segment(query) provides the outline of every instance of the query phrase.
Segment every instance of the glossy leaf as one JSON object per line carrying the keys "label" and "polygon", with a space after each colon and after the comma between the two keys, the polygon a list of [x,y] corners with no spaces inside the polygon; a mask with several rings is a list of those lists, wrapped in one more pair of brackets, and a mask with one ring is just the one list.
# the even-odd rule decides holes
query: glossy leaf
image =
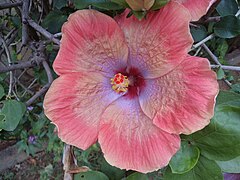
{"label": "glossy leaf", "polygon": [[165,180],[223,180],[223,178],[221,170],[219,166],[213,161],[206,158],[202,156],[200,156],[199,160],[195,167],[191,170],[186,173],[182,174],[175,174],[171,172],[171,168],[168,167],[165,172],[163,178]]}
{"label": "glossy leaf", "polygon": [[123,9],[123,7],[116,3],[109,0],[73,0],[74,4],[77,9],[83,9],[89,6],[90,5],[94,6],[101,9],[108,10],[116,10]]}
{"label": "glossy leaf", "polygon": [[217,79],[219,80],[225,78],[225,73],[222,68],[219,68],[217,71]]}
{"label": "glossy leaf", "polygon": [[3,102],[3,107],[0,113],[1,114],[5,116],[5,118],[0,120],[0,129],[3,129],[7,131],[12,131],[16,128],[23,116],[26,110],[26,108],[24,104],[15,100],[8,100]]}
{"label": "glossy leaf", "polygon": [[239,100],[240,102],[240,94],[235,93],[230,91],[220,91],[217,97],[216,102],[217,100],[216,104],[219,105],[232,101]]}
{"label": "glossy leaf", "polygon": [[53,7],[58,8],[56,9],[61,9],[61,8],[66,6],[67,4],[67,0],[53,0]]}
{"label": "glossy leaf", "polygon": [[221,168],[223,172],[230,173],[240,173],[240,156],[236,158],[228,161],[217,161],[217,163]]}
{"label": "glossy leaf", "polygon": [[118,179],[122,179],[125,175],[125,172],[127,171],[123,170],[122,170],[116,167],[112,166],[109,164],[108,163],[103,157],[102,157],[98,159],[98,163],[100,164],[100,168],[101,172],[102,172],[108,176],[110,180]]}
{"label": "glossy leaf", "polygon": [[129,7],[129,6],[125,0],[112,0],[110,1],[120,5],[124,7]]}
{"label": "glossy leaf", "polygon": [[74,174],[74,180],[109,180],[109,179],[104,173],[97,171],[87,171],[89,172],[84,172],[76,174]]}
{"label": "glossy leaf", "polygon": [[2,99],[2,98],[5,94],[3,86],[0,84],[0,99]]}
{"label": "glossy leaf", "polygon": [[109,10],[120,10],[124,8],[118,4],[112,2],[108,2],[106,3],[93,3],[92,5],[100,9],[111,11]]}
{"label": "glossy leaf", "polygon": [[127,177],[126,180],[148,180],[148,176],[146,174],[138,173],[140,172],[136,172],[132,174]]}
{"label": "glossy leaf", "polygon": [[159,9],[167,4],[170,0],[155,0],[155,1],[151,9],[151,10],[155,10]]}
{"label": "glossy leaf", "polygon": [[238,9],[238,5],[236,1],[237,0],[221,0],[217,7],[216,8],[217,11],[221,16],[234,15],[237,13]]}
{"label": "glossy leaf", "polygon": [[187,142],[186,141],[182,141],[181,144],[181,148],[172,158],[169,164],[173,173],[181,174],[185,173],[189,171],[197,164],[200,154],[200,152],[198,148],[194,146],[193,146]]}
{"label": "glossy leaf", "polygon": [[6,116],[4,114],[0,114],[0,122],[5,120]]}
{"label": "glossy leaf", "polygon": [[226,100],[220,104],[217,105],[215,109],[215,114],[211,122],[207,127],[202,130],[195,133],[189,136],[188,137],[192,143],[200,148],[202,154],[210,159],[224,161],[232,159],[240,155],[240,102],[237,95],[233,101]]}
{"label": "glossy leaf", "polygon": [[240,93],[240,84],[235,84],[231,86],[232,89],[231,90],[237,93]]}
{"label": "glossy leaf", "polygon": [[56,11],[51,11],[44,19],[42,24],[43,26],[44,27],[48,29],[51,33],[57,33],[61,31],[61,26],[62,28],[63,23],[67,21],[67,15],[64,14],[60,11],[54,10]]}
{"label": "glossy leaf", "polygon": [[207,31],[205,27],[200,25],[199,27],[191,27],[190,31],[191,30],[192,37],[193,35],[194,42],[198,42],[204,39],[207,35]]}
{"label": "glossy leaf", "polygon": [[222,38],[232,38],[238,36],[240,33],[240,19],[239,19],[233,15],[229,15],[229,16],[222,17],[221,20],[214,25],[214,31],[215,35],[216,35]]}
{"label": "glossy leaf", "polygon": [[219,39],[218,41],[217,39],[218,45],[216,51],[215,51],[218,56],[218,58],[221,64],[225,64],[226,63],[225,58],[226,55],[228,51],[229,47],[228,42],[224,39]]}
{"label": "glossy leaf", "polygon": [[146,16],[147,12],[145,11],[132,11],[135,17],[139,20],[141,20]]}

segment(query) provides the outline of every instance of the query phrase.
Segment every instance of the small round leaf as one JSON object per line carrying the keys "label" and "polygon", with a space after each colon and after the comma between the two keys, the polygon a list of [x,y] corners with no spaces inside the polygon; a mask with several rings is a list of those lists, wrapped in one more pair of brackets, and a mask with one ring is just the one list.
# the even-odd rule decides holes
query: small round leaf
{"label": "small round leaf", "polygon": [[182,141],[180,150],[173,156],[169,164],[173,173],[181,174],[189,171],[195,166],[198,161],[200,155],[200,151],[197,147],[193,146],[187,142],[186,141]]}
{"label": "small round leaf", "polygon": [[3,102],[3,107],[1,111],[1,114],[5,116],[5,118],[1,120],[0,121],[0,129],[3,129],[7,131],[12,131],[16,128],[19,123],[19,122],[22,118],[24,114],[26,109],[25,105],[21,102],[14,100],[8,100]]}
{"label": "small round leaf", "polygon": [[183,174],[176,174],[172,173],[170,168],[168,167],[164,173],[163,179],[166,180],[223,180],[223,176],[220,167],[215,163],[217,162],[208,159],[202,156],[201,155],[198,162],[194,167],[194,168],[187,172]]}
{"label": "small round leaf", "polygon": [[229,16],[222,17],[221,20],[214,25],[214,33],[218,36],[222,38],[233,38],[239,35],[240,33],[240,19],[239,19],[233,15],[229,15]]}
{"label": "small round leaf", "polygon": [[148,176],[146,174],[138,173],[140,172],[136,172],[132,174],[127,177],[126,180],[148,180]]}
{"label": "small round leaf", "polygon": [[98,171],[87,171],[89,172],[85,172],[79,173],[74,175],[74,180],[109,180],[109,179],[105,174]]}

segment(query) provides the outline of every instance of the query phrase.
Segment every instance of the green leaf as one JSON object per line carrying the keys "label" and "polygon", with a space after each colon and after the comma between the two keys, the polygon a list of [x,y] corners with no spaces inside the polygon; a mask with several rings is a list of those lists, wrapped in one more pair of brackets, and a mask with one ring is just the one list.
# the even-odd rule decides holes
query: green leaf
{"label": "green leaf", "polygon": [[24,104],[15,100],[7,100],[3,102],[3,107],[0,113],[6,117],[0,121],[0,129],[3,129],[7,131],[12,131],[16,128],[19,123],[19,122],[22,118],[26,110],[26,108]]}
{"label": "green leaf", "polygon": [[231,86],[232,89],[231,90],[237,93],[240,93],[240,84],[235,84]]}
{"label": "green leaf", "polygon": [[237,0],[221,0],[217,7],[216,8],[217,11],[221,16],[234,15],[237,13],[238,9],[238,5],[236,1]]}
{"label": "green leaf", "polygon": [[66,6],[67,5],[67,1],[69,0],[53,0],[53,7],[58,8],[56,9],[61,9],[61,8]]}
{"label": "green leaf", "polygon": [[228,161],[217,161],[217,163],[221,168],[223,172],[230,173],[240,173],[240,156],[236,158]]}
{"label": "green leaf", "polygon": [[240,103],[239,98],[237,101],[237,95],[234,101],[230,101],[226,100],[226,102],[216,106],[215,110],[215,114],[210,123],[207,127],[202,130],[195,133],[189,136],[188,137],[192,143],[200,148],[202,154],[208,158],[214,160],[224,161],[232,159],[240,155]]}
{"label": "green leaf", "polygon": [[145,11],[132,11],[134,15],[137,19],[141,21],[146,15],[148,13]]}
{"label": "green leaf", "polygon": [[225,78],[225,73],[221,67],[220,67],[217,72],[217,79],[219,80]]}
{"label": "green leaf", "polygon": [[219,105],[230,102],[231,101],[239,100],[240,102],[240,95],[236,93],[229,91],[220,91],[217,97],[217,101],[216,104]]}
{"label": "green leaf", "polygon": [[122,6],[125,7],[129,8],[129,6],[126,2],[125,0],[111,0],[111,2],[113,2]]}
{"label": "green leaf", "polygon": [[42,25],[43,27],[49,29],[47,30],[51,32],[52,33],[56,33],[61,31],[61,26],[62,28],[63,23],[67,21],[67,15],[63,14],[61,11],[55,10],[53,11],[51,11],[44,19]]}
{"label": "green leaf", "polygon": [[74,0],[73,2],[76,8],[79,9],[83,9],[89,6],[90,5],[91,5],[104,10],[118,10],[123,9],[123,7],[116,3],[112,1],[108,0]]}
{"label": "green leaf", "polygon": [[101,2],[97,3],[93,3],[92,5],[100,9],[107,10],[107,11],[114,10],[119,10],[123,9],[123,7],[115,3],[111,2],[108,2],[104,3],[106,2],[100,3]]}
{"label": "green leaf", "polygon": [[214,31],[215,35],[216,35],[222,38],[232,38],[238,36],[240,33],[240,19],[232,15],[230,15],[228,16],[222,17],[220,21],[216,23],[215,23],[214,27]]}
{"label": "green leaf", "polygon": [[217,47],[216,52],[218,56],[220,63],[225,64],[225,59],[224,59],[228,50],[229,47],[227,41],[224,39],[219,39],[218,43],[219,41],[219,43]]}
{"label": "green leaf", "polygon": [[84,172],[76,174],[74,174],[74,180],[109,180],[109,178],[104,174],[100,172],[96,171],[87,171],[89,172]]}
{"label": "green leaf", "polygon": [[7,117],[3,114],[0,114],[0,122],[5,120],[6,118]]}
{"label": "green leaf", "polygon": [[121,179],[125,176],[125,172],[127,171],[123,170],[122,170],[116,167],[112,166],[109,163],[108,165],[107,161],[102,157],[98,159],[98,163],[100,164],[100,171],[107,175],[110,179],[110,180]]}
{"label": "green leaf", "polygon": [[191,27],[191,28],[190,30],[194,40],[194,42],[198,42],[204,39],[207,35],[207,31],[205,27],[201,25],[197,27]]}
{"label": "green leaf", "polygon": [[155,10],[159,9],[167,4],[170,0],[155,0],[155,1],[152,7],[151,6],[151,10]]}
{"label": "green leaf", "polygon": [[186,173],[182,174],[176,174],[172,173],[170,168],[168,167],[164,174],[164,180],[223,180],[223,178],[221,170],[219,166],[213,161],[206,158],[202,156],[200,156],[199,160],[195,167],[191,170]]}
{"label": "green leaf", "polygon": [[2,99],[2,98],[5,94],[3,86],[0,84],[0,99]]}
{"label": "green leaf", "polygon": [[89,6],[90,5],[92,5],[90,4],[96,1],[92,0],[73,0],[74,6],[78,9],[83,9]]}
{"label": "green leaf", "polygon": [[169,165],[170,165],[171,169],[173,173],[181,174],[185,173],[189,171],[197,164],[200,154],[200,152],[198,148],[194,146],[193,146],[187,142],[186,141],[182,141],[181,144],[181,148],[172,158]]}
{"label": "green leaf", "polygon": [[140,172],[136,172],[132,174],[128,176],[127,176],[126,180],[148,180],[148,176],[146,174],[138,173]]}

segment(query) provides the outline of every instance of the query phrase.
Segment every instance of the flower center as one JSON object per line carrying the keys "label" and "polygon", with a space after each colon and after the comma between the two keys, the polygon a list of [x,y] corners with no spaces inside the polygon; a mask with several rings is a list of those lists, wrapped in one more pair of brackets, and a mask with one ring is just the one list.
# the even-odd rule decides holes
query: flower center
{"label": "flower center", "polygon": [[127,92],[129,84],[129,82],[128,77],[121,74],[122,73],[119,73],[115,74],[113,78],[111,78],[112,89],[116,92],[118,93],[122,93]]}

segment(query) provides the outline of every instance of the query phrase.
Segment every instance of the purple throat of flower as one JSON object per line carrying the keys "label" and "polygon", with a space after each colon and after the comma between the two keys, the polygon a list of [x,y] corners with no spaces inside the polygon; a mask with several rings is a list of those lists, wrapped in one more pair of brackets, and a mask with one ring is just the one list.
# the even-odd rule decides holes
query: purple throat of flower
{"label": "purple throat of flower", "polygon": [[122,95],[126,96],[131,99],[139,95],[140,91],[145,87],[145,83],[144,78],[140,72],[137,68],[128,68],[130,69],[122,70],[118,71],[114,76],[114,77],[110,79],[110,82],[114,91],[119,94],[124,94]]}

